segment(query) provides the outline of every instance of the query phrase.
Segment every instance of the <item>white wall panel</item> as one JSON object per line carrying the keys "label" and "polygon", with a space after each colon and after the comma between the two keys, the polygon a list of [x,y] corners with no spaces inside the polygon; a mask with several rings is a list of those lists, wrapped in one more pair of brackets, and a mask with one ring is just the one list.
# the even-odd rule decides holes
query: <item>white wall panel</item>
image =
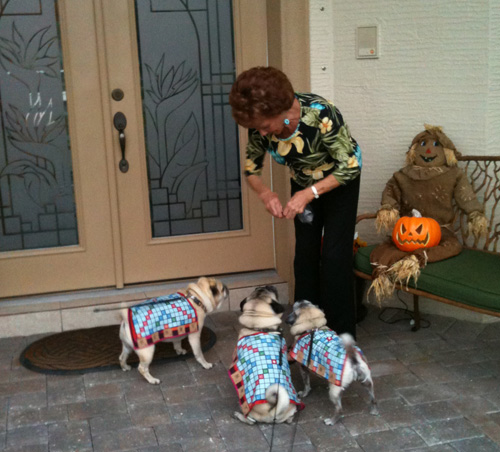
{"label": "white wall panel", "polygon": [[[462,154],[500,154],[500,0],[310,0],[311,49],[311,75],[312,91],[330,97],[339,108],[363,151],[363,169],[359,212],[374,211],[378,208],[382,191],[391,174],[404,165],[405,153],[414,136],[422,130],[424,122],[442,126]],[[380,59],[355,59],[356,27],[376,24],[379,29]],[[327,71],[322,71],[320,66],[327,66]],[[334,66],[330,70],[331,58]]]}
{"label": "white wall panel", "polygon": [[333,24],[333,5],[331,1],[327,0],[312,0],[310,3],[310,41],[311,47],[310,51],[311,55],[311,91],[328,99],[333,101],[334,87],[334,47]]}

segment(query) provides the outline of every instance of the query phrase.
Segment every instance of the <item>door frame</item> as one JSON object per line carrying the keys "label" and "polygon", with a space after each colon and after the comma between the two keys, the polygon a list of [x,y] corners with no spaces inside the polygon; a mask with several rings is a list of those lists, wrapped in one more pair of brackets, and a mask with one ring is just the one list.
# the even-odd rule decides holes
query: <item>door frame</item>
{"label": "door frame", "polygon": [[[127,279],[132,284],[138,283],[147,271],[143,269],[136,271],[138,261],[144,261],[143,252],[135,256],[131,267],[127,254],[131,256],[123,244],[126,234],[121,228],[124,212],[120,212],[120,188],[124,183],[116,169],[120,153],[111,119],[115,111],[122,110],[134,120],[142,117],[142,106],[140,113],[128,103],[120,110],[120,104],[110,98],[111,90],[121,85],[128,86],[125,77],[122,81],[116,71],[110,72],[108,66],[112,60],[117,58],[115,54],[106,54],[106,49],[111,48],[107,36],[106,24],[119,16],[124,20],[124,9],[118,14],[112,15],[105,8],[104,0],[95,0],[95,13],[98,30],[99,61],[101,73],[101,90],[103,114],[105,119],[106,143],[109,181],[116,269],[116,288],[127,286]],[[232,0],[235,41],[235,58],[238,71],[259,64],[265,64],[262,59],[262,50],[267,48],[266,24],[256,30],[245,17],[266,17],[266,1],[255,2],[247,0]],[[190,242],[220,238],[244,238],[249,235],[258,236],[257,231],[262,230],[264,223],[256,222],[255,217],[257,209],[263,209],[259,199],[248,188],[246,182],[241,183],[242,211],[244,226],[242,230],[218,233],[188,236]],[[162,242],[170,244],[176,249],[186,238],[180,237],[155,238],[154,243],[149,231],[144,232],[142,227],[137,226],[141,239],[149,246],[154,256],[158,256],[160,248],[156,249]],[[259,215],[264,215],[269,228],[269,237],[270,247],[261,250],[264,254],[268,254],[267,263],[262,269],[276,267],[276,254],[274,224],[265,211],[261,210]],[[138,50],[134,45],[136,39],[131,35],[131,42],[119,43],[117,53],[132,51],[133,58],[139,59]],[[143,132],[142,122],[138,127],[138,137],[132,136],[131,148],[137,146],[140,155],[144,152],[142,140]],[[130,12],[134,10],[134,0],[128,0],[129,30],[136,30],[135,16]],[[149,192],[147,188],[147,181],[143,181],[140,188],[143,206],[149,205]],[[240,129],[240,161],[244,161],[247,134]],[[146,161],[141,157],[132,170],[141,174],[147,174]],[[127,96],[134,96],[131,102],[137,106],[141,106],[141,93],[136,90]],[[264,180],[271,185],[271,166],[270,162]],[[133,70],[136,81],[140,79],[139,66]],[[139,215],[149,216],[149,212],[146,206],[145,211]],[[241,42],[248,43],[243,50]],[[183,276],[175,275],[171,279],[176,279]],[[133,277],[131,282],[129,276],[132,270]],[[156,279],[154,274],[147,273]],[[196,272],[203,271],[192,268]]]}
{"label": "door frame", "polygon": [[[268,64],[281,68],[288,74],[295,88],[299,91],[307,91],[310,85],[309,70],[309,0],[291,0],[233,0],[236,48],[236,57],[238,72],[253,65],[252,57],[243,58],[242,54],[240,33],[252,32],[245,29],[244,15],[241,11],[250,8],[253,15],[259,7],[259,13],[267,11],[268,34],[261,33],[257,38],[268,42]],[[103,119],[101,124],[94,132],[104,147],[98,173],[106,176],[107,194],[104,201],[94,186],[91,191],[100,204],[109,204],[106,216],[106,225],[111,231],[105,246],[112,249],[111,271],[114,284],[96,284],[94,288],[103,287],[124,288],[123,264],[119,218],[117,179],[115,170],[116,154],[114,131],[103,118],[111,117],[111,101],[106,78],[101,77],[106,65],[106,53],[96,51],[97,60],[90,67],[99,73],[100,100],[93,102],[102,107],[95,109],[95,114]],[[290,284],[293,282],[293,249],[294,235],[293,222],[273,221],[275,270],[282,279]],[[289,176],[286,168],[277,164],[269,158],[266,163],[271,169],[270,180],[266,181],[279,195],[283,203],[289,198]],[[61,20],[61,42],[64,61],[70,61],[70,48],[74,46],[68,38],[70,24],[66,20],[69,11],[81,7],[80,2],[73,0],[59,0]],[[75,186],[81,186],[81,176],[91,174],[95,177],[95,165],[89,165],[85,155],[74,148],[73,161],[75,180]],[[48,290],[44,287],[26,286],[25,295],[77,290],[93,288],[86,286],[80,286],[72,279],[60,282],[56,290]],[[32,256],[33,265],[40,269],[47,268],[46,264],[41,265],[40,257],[58,253],[57,250],[26,250],[7,256],[14,264],[18,258]],[[87,9],[92,10],[96,28],[100,29],[91,48],[102,49],[103,29],[102,13],[93,1]],[[69,255],[82,252],[87,244],[85,236],[92,230],[83,222],[80,226],[80,245],[66,250],[63,254]],[[69,129],[76,135],[81,126],[72,115],[72,100],[68,99]],[[73,74],[68,71],[66,82],[68,89],[78,82],[78,70]],[[255,194],[249,190],[246,183],[242,181],[242,197],[255,198]],[[82,206],[77,206],[77,214],[80,221],[89,215]],[[297,63],[296,55],[302,55],[300,70],[295,71]],[[80,202],[81,193],[75,188],[75,199]],[[89,37],[88,30],[81,35],[82,42]],[[246,132],[242,130],[239,137],[246,137]],[[244,144],[241,148],[242,162],[244,154]],[[16,278],[14,267],[10,277]],[[279,39],[274,39],[278,30]],[[90,69],[81,67],[82,71]]]}
{"label": "door frame", "polygon": [[[268,50],[268,64],[280,69],[287,74],[296,92],[309,92],[311,87],[310,24],[309,20],[310,0],[267,0]],[[293,302],[294,273],[293,268],[295,241],[294,225],[292,221],[274,221],[276,272],[289,284],[289,300]],[[272,187],[283,203],[290,198],[290,176],[286,167],[276,163],[271,158],[272,164]],[[302,58],[296,58],[298,54]]]}
{"label": "door frame", "polygon": [[[296,90],[306,92],[310,90],[311,82],[310,73],[311,69],[310,54],[310,27],[309,18],[310,0],[233,0],[235,44],[235,60],[238,73],[258,63],[248,48],[243,52],[241,43],[243,34],[248,33],[255,39],[267,41],[268,53],[268,64],[281,69],[287,74]],[[293,295],[294,278],[293,273],[293,262],[295,241],[293,222],[273,221],[275,269],[280,277],[289,284],[289,293]],[[115,256],[116,288],[124,288],[123,258],[120,245],[121,238],[119,224],[117,175],[113,169],[115,164],[115,155],[108,151],[108,176],[112,208],[111,215]],[[266,163],[271,169],[270,178],[264,180],[279,196],[283,203],[290,198],[290,186],[288,169],[267,156]],[[245,15],[258,13],[267,16],[267,31],[255,36],[244,19]],[[106,81],[101,86],[104,113],[110,117],[112,109],[106,77],[102,79]],[[240,127],[240,156],[242,162],[245,158],[246,130]],[[253,202],[261,202],[242,180],[242,198],[254,197]],[[113,147],[113,130],[109,127],[105,127],[106,147]],[[102,11],[96,11],[97,23],[103,31]],[[99,52],[100,66],[105,69],[106,63],[105,53]],[[303,55],[300,61],[294,56]]]}

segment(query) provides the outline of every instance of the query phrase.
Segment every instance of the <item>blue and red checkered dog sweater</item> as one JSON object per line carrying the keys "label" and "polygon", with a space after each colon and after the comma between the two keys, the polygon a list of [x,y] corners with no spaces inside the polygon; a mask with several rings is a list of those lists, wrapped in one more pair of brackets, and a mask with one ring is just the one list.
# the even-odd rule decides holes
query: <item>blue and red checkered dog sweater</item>
{"label": "blue and red checkered dog sweater", "polygon": [[[243,413],[246,417],[256,404],[267,403],[265,392],[273,383],[280,383],[287,391],[291,402],[297,405],[300,410],[304,405],[300,402],[292,383],[289,365],[286,356],[286,344],[281,335],[270,333],[258,333],[242,337],[238,342],[234,353],[233,364],[228,373],[238,394],[240,405]],[[281,368],[280,365],[280,352],[281,354]]]}
{"label": "blue and red checkered dog sweater", "polygon": [[[326,328],[315,330],[314,332],[311,351],[311,332],[304,333],[297,341],[289,355],[295,360],[320,376],[326,379],[331,383],[341,387],[342,378],[347,356],[342,340],[333,330]],[[360,349],[356,345],[354,349],[361,359],[365,359]]]}
{"label": "blue and red checkered dog sweater", "polygon": [[198,331],[198,321],[196,311],[188,298],[180,292],[162,297],[154,298],[133,306],[128,309],[128,318],[133,344],[135,349],[140,349],[164,340],[179,337]]}

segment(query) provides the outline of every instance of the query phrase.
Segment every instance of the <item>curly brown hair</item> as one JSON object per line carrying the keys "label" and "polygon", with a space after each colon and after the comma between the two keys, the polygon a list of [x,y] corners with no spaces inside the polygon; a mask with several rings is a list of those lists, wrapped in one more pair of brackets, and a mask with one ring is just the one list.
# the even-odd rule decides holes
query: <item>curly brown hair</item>
{"label": "curly brown hair", "polygon": [[269,118],[274,117],[291,108],[294,100],[294,91],[291,83],[287,76],[281,71],[273,67],[265,67],[259,66],[247,70],[241,73],[233,84],[229,97],[229,102],[232,108],[232,113],[233,117],[237,123],[245,127],[250,126],[253,120],[258,117]]}

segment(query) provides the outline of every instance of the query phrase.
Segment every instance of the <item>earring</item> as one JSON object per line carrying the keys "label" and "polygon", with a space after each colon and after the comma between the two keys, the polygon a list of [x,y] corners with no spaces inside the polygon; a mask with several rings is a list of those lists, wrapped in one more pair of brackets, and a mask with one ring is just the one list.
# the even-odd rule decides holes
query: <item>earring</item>
{"label": "earring", "polygon": [[290,123],[290,120],[288,119],[284,119],[284,123],[287,125],[291,124]]}

